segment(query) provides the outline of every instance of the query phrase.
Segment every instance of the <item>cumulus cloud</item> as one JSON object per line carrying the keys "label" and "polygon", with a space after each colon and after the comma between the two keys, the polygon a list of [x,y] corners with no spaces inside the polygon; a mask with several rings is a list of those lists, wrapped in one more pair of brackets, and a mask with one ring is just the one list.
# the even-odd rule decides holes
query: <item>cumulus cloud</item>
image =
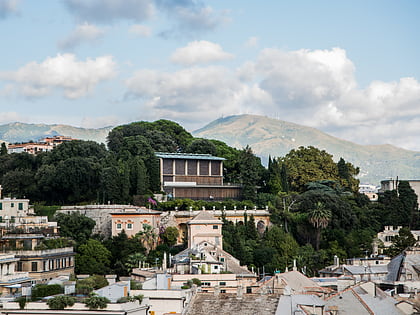
{"label": "cumulus cloud", "polygon": [[174,72],[160,72],[153,70],[141,70],[137,72],[130,78],[126,82],[130,97],[134,97],[145,100],[144,112],[154,111],[157,116],[187,121],[191,124],[195,122],[196,128],[204,120],[216,119],[222,113],[229,115],[243,112],[252,104],[269,102],[270,98],[266,93],[257,87],[248,86],[242,83],[227,68],[212,66],[206,67],[195,67]]}
{"label": "cumulus cloud", "polygon": [[156,0],[156,4],[159,9],[167,14],[174,23],[171,29],[161,32],[160,35],[165,38],[180,35],[178,34],[193,35],[202,32],[210,31],[215,29],[219,26],[229,21],[229,18],[227,12],[217,12],[211,7],[206,5],[203,1],[191,0]]}
{"label": "cumulus cloud", "polygon": [[12,72],[0,72],[0,80],[10,82],[9,86],[12,85],[21,94],[27,97],[34,98],[43,97],[53,92],[54,89],[62,90],[65,97],[69,99],[75,99],[86,95],[91,92],[99,82],[112,78],[116,72],[116,65],[111,56],[103,56],[79,62],[73,54],[64,54],[48,58],[41,63],[31,62],[17,70]]}
{"label": "cumulus cloud", "polygon": [[148,26],[137,24],[136,25],[132,25],[129,30],[129,32],[137,36],[143,37],[147,37],[151,36],[151,30]]}
{"label": "cumulus cloud", "polygon": [[10,16],[18,13],[18,8],[19,0],[2,0],[4,1],[0,1],[0,19],[4,19]]}
{"label": "cumulus cloud", "polygon": [[[144,105],[143,112],[155,113],[157,117],[164,117],[177,120],[191,125],[200,126],[222,115],[248,113],[261,114],[304,125],[315,127],[336,136],[362,144],[390,143],[412,149],[420,150],[417,136],[420,132],[420,82],[414,78],[402,78],[394,82],[375,81],[364,87],[359,87],[355,78],[356,67],[348,57],[344,49],[333,48],[329,50],[308,50],[286,51],[278,49],[263,49],[256,60],[243,63],[238,69],[231,69],[222,66],[192,67],[174,72],[161,72],[153,70],[140,70],[127,80],[128,95],[142,100]],[[193,60],[192,56],[182,56],[180,52],[178,56],[186,65],[188,60]],[[173,54],[172,59],[176,59],[177,54]]]}
{"label": "cumulus cloud", "polygon": [[173,53],[171,57],[171,61],[178,64],[185,65],[207,64],[216,61],[221,61],[233,58],[233,55],[228,53],[224,51],[220,45],[207,41],[201,40],[203,41],[195,41],[191,42],[186,46],[178,49]]}
{"label": "cumulus cloud", "polygon": [[153,0],[76,0],[64,0],[65,3],[70,12],[83,21],[102,23],[111,23],[123,19],[141,22],[150,18],[154,12]]}
{"label": "cumulus cloud", "polygon": [[408,131],[408,127],[417,129],[414,134],[420,132],[420,125],[415,125],[420,119],[420,84],[415,78],[402,78],[398,81],[392,82],[375,81],[364,88],[358,87],[355,76],[355,66],[347,56],[345,50],[338,48],[334,48],[330,50],[311,50],[285,51],[274,49],[263,50],[255,62],[249,62],[243,65],[238,73],[243,80],[258,80],[260,88],[269,94],[273,99],[274,105],[263,109],[267,115],[272,116],[274,111],[281,119],[319,128],[334,135],[363,144],[376,143],[393,143],[401,146],[401,142],[395,142],[395,131],[398,127],[399,137],[405,133],[403,137],[406,141],[405,147],[412,148],[413,130]]}
{"label": "cumulus cloud", "polygon": [[83,43],[90,43],[95,42],[104,35],[104,31],[96,26],[86,23],[79,25],[63,40],[58,43],[59,48],[66,50],[70,50]]}

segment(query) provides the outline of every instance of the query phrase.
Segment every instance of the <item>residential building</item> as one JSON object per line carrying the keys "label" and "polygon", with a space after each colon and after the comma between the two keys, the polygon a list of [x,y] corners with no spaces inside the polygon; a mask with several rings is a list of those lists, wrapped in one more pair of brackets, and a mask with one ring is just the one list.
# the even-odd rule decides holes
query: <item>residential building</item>
{"label": "residential building", "polygon": [[10,222],[10,223],[14,222],[15,218],[19,216],[24,216],[28,215],[33,214],[33,210],[29,206],[29,199],[19,199],[7,197],[3,199],[2,192],[2,187],[0,184],[0,222]]}
{"label": "residential building", "polygon": [[131,205],[126,205],[106,204],[101,205],[97,204],[92,205],[74,206],[63,206],[55,213],[62,213],[66,214],[77,213],[87,216],[95,221],[95,226],[91,234],[99,234],[107,238],[112,237],[113,229],[112,218],[111,214],[114,213],[130,211],[137,211],[146,208],[143,208]]}
{"label": "residential building", "polygon": [[47,137],[36,142],[19,143],[13,144],[9,144],[7,148],[8,148],[8,153],[27,153],[35,155],[43,152],[47,152],[52,151],[55,147],[64,142],[72,141],[77,140],[70,137],[62,136],[54,136],[50,137]]}
{"label": "residential building", "polygon": [[[247,209],[246,207],[243,209],[236,209],[236,206],[234,210],[219,209],[205,210],[212,214],[216,219],[221,220],[223,216],[228,221],[238,224],[244,224],[245,217],[249,218],[253,216],[257,230],[262,234],[271,225],[270,218],[270,213],[267,206],[265,209]],[[163,212],[161,216],[161,222],[163,226],[174,226],[178,228],[179,232],[178,243],[182,243],[184,239],[187,239],[187,222],[188,222],[197,215],[198,211],[193,211],[192,209],[185,211],[176,209],[173,211]]]}
{"label": "residential building", "polygon": [[122,212],[111,213],[112,231],[112,236],[116,236],[124,230],[128,237],[131,237],[144,230],[144,225],[148,225],[152,227],[152,231],[155,235],[159,235],[160,221],[161,212],[145,208],[132,208],[128,209],[124,209]]}
{"label": "residential building", "polygon": [[172,287],[182,287],[189,280],[193,278],[198,278],[202,283],[203,291],[212,292],[217,288],[223,293],[236,292],[238,286],[249,289],[256,284],[257,275],[248,270],[246,266],[241,266],[239,260],[223,250],[222,221],[216,219],[210,211],[202,210],[194,218],[187,222],[188,230],[188,248],[174,256],[172,259],[173,272],[172,277]]}
{"label": "residential building", "polygon": [[226,159],[206,154],[165,153],[158,152],[156,155],[159,159],[160,163],[160,171],[161,189],[167,194],[169,198],[187,198],[195,200],[211,200],[240,199],[241,187],[237,185],[225,185],[223,179],[223,161]]}
{"label": "residential building", "polygon": [[[377,241],[373,243],[374,247],[373,250],[374,254],[382,254],[383,250],[383,248],[388,248],[391,246],[394,239],[398,234],[399,236],[399,232],[402,227],[403,226],[384,226],[384,231],[377,233]],[[418,245],[420,242],[420,230],[412,230],[410,231],[416,240]],[[380,241],[378,244],[378,240]]]}
{"label": "residential building", "polygon": [[21,291],[22,285],[27,284],[31,284],[32,278],[30,277],[28,272],[16,272],[16,266],[19,262],[19,258],[17,258],[12,254],[0,254],[0,294],[2,298],[10,296],[11,297],[16,293]]}
{"label": "residential building", "polygon": [[49,222],[47,216],[35,216],[33,208],[29,206],[29,199],[1,198],[1,185],[0,187],[0,211],[2,219],[0,225],[1,236],[0,239],[0,252],[4,254],[11,255],[18,260],[13,263],[16,272],[26,272],[34,282],[45,282],[62,274],[69,274],[74,273],[74,258],[75,254],[73,250],[72,244],[69,240],[59,248],[50,248],[45,244],[59,237],[59,228],[56,222]]}

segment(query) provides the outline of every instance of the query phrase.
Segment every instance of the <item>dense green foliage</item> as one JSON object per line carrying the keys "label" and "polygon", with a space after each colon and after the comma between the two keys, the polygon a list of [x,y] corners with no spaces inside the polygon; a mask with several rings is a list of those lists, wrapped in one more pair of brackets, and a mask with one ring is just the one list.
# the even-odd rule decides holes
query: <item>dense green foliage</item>
{"label": "dense green foliage", "polygon": [[[335,254],[342,260],[349,257],[364,256],[371,253],[372,241],[384,225],[399,225],[413,229],[420,229],[417,196],[407,182],[399,182],[398,191],[388,191],[382,194],[378,202],[370,202],[367,197],[358,193],[358,168],[341,158],[335,163],[331,154],[311,146],[294,149],[283,157],[269,157],[268,167],[264,169],[259,158],[254,155],[251,148],[235,149],[220,141],[195,138],[178,124],[163,119],[153,122],[138,122],[113,128],[108,137],[108,147],[89,141],[74,141],[62,144],[52,151],[35,156],[24,153],[8,154],[2,150],[0,156],[0,183],[3,187],[5,196],[28,198],[37,203],[36,212],[51,218],[57,208],[53,205],[97,203],[131,203],[137,205],[147,205],[147,198],[160,191],[159,163],[154,152],[176,152],[210,154],[224,158],[224,182],[242,185],[242,201],[227,200],[216,202],[184,200],[176,199],[153,206],[162,211],[177,209],[181,210],[220,209],[247,209],[268,207],[271,213],[272,226],[265,231],[257,231],[254,218],[245,216],[242,224],[225,221],[223,226],[224,248],[245,264],[262,272],[290,269],[295,259],[298,268],[310,275],[315,275],[318,269],[332,263]],[[156,266],[161,263],[164,251],[174,254],[183,248],[174,246],[179,232],[173,228],[162,229],[158,236],[147,225],[139,235],[129,238],[125,232],[106,240],[92,236],[93,221],[82,215],[73,215],[57,214],[54,219],[58,222],[62,236],[74,239],[76,243],[76,272],[93,275],[113,272],[120,276],[127,275],[141,262]],[[413,242],[410,235],[403,229],[389,253],[395,255]],[[66,238],[41,243],[42,248],[52,248],[65,246]],[[80,283],[79,291],[90,292],[93,286],[88,283]]]}
{"label": "dense green foliage", "polygon": [[36,284],[32,289],[32,300],[36,300],[44,297],[49,296],[60,294],[64,292],[64,290],[62,286],[58,284],[46,285],[48,284]]}
{"label": "dense green foliage", "polygon": [[108,303],[110,303],[110,300],[105,297],[103,297],[94,295],[88,298],[87,298],[83,301],[84,303],[89,309],[90,310],[104,309],[106,308]]}
{"label": "dense green foliage", "polygon": [[48,305],[50,309],[58,310],[62,310],[69,306],[73,306],[76,300],[74,297],[62,295],[63,296],[56,296],[52,298],[47,301],[47,305]]}

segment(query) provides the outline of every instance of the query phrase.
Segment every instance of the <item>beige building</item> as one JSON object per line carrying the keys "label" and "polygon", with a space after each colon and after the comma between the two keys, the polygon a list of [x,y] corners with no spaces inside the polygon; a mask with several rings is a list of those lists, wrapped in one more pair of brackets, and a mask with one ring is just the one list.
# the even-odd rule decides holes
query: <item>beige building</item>
{"label": "beige building", "polygon": [[0,254],[0,295],[4,297],[12,294],[21,291],[22,284],[30,284],[32,279],[29,276],[28,272],[16,272],[16,266],[19,262],[19,258],[17,258],[12,254]]}
{"label": "beige building", "polygon": [[13,222],[17,216],[25,216],[31,214],[33,214],[33,210],[29,208],[29,199],[4,198],[3,199],[2,192],[2,187],[0,184],[0,222]]}
{"label": "beige building", "polygon": [[253,272],[249,271],[246,266],[241,266],[239,260],[223,250],[222,221],[216,219],[210,211],[202,210],[194,218],[187,222],[188,230],[188,248],[174,256],[172,260],[173,266],[172,287],[182,287],[189,280],[193,278],[198,278],[202,283],[202,289],[210,293],[217,289],[222,293],[236,292],[238,287],[251,291],[256,284],[257,275]]}
{"label": "beige building", "polygon": [[124,230],[128,237],[131,237],[144,230],[144,224],[148,225],[152,227],[154,234],[159,235],[160,219],[161,212],[149,209],[143,208],[134,208],[132,209],[125,209],[123,212],[111,213],[112,231],[112,236],[116,236]]}

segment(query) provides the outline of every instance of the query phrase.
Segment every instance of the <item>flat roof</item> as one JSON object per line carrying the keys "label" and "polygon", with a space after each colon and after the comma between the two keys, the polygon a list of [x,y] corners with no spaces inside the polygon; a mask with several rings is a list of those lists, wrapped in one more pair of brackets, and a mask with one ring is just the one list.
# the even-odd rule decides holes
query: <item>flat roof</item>
{"label": "flat roof", "polygon": [[222,161],[226,158],[216,157],[209,154],[202,154],[182,153],[171,153],[159,152],[155,152],[155,155],[160,158],[173,159],[186,159],[213,160]]}

